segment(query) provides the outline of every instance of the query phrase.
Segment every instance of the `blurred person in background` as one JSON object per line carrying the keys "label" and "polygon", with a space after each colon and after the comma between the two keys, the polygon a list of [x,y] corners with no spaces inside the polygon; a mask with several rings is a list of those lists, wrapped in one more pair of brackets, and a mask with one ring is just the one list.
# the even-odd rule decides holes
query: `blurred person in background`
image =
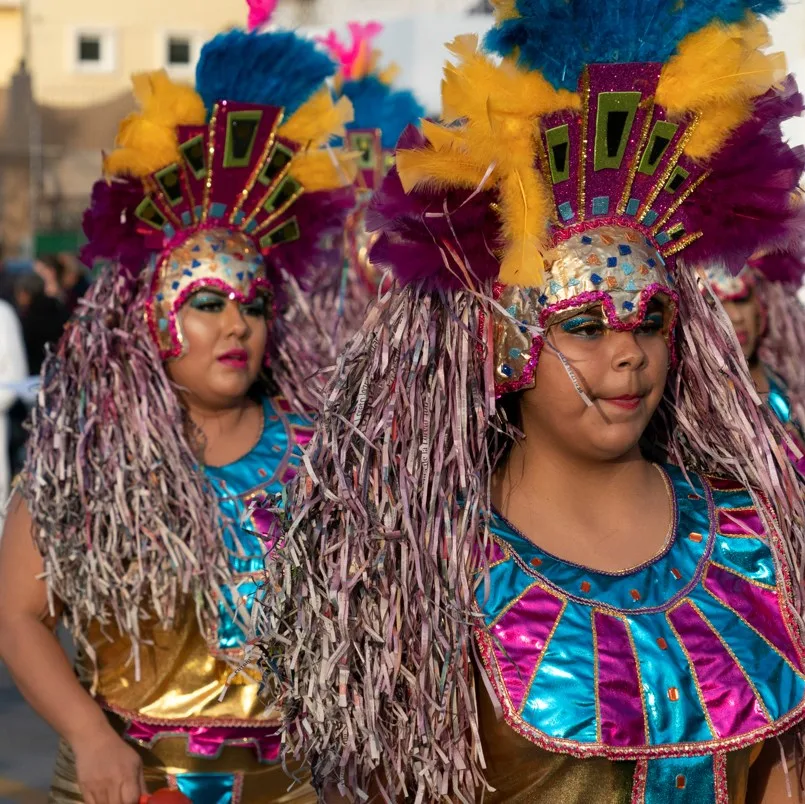
{"label": "blurred person in background", "polygon": [[67,309],[68,313],[72,314],[80,300],[90,287],[90,280],[88,272],[76,255],[71,253],[63,252],[58,255],[58,262],[62,267],[58,275],[63,297],[63,301]]}
{"label": "blurred person in background", "polygon": [[48,297],[53,298],[61,299],[62,295],[62,290],[60,282],[60,278],[63,268],[57,256],[48,255],[36,259],[33,266],[35,274],[41,278],[44,284],[44,292]]}
{"label": "blurred person in background", "polygon": [[13,308],[8,302],[0,300],[0,530],[3,526],[5,507],[11,481],[11,468],[9,450],[9,411],[15,402],[17,395],[12,386],[23,381],[27,375],[25,351],[19,320]]}
{"label": "blurred person in background", "polygon": [[5,249],[2,243],[0,243],[0,300],[13,304],[14,287],[13,289],[13,280],[7,266],[5,258]]}
{"label": "blurred person in background", "polygon": [[51,295],[48,291],[49,284],[38,271],[20,275],[15,283],[14,294],[16,306],[22,325],[22,330],[29,371],[33,375],[38,375],[45,357],[47,345],[57,343],[69,318],[69,312],[60,299]]}
{"label": "blurred person in background", "polygon": [[35,262],[34,269],[44,282],[46,295],[57,299],[64,304],[69,315],[74,311],[80,299],[89,287],[89,281],[86,270],[76,256],[65,252],[55,255],[44,255]]}

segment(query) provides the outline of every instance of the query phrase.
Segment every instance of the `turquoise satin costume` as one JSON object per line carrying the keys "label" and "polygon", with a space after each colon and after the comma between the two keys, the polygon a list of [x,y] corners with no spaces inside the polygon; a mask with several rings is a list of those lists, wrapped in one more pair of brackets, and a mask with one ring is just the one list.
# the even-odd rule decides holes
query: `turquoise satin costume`
{"label": "turquoise satin costume", "polygon": [[507,725],[541,749],[578,758],[602,758],[632,762],[631,797],[632,804],[726,804],[729,800],[727,756],[787,730],[805,717],[805,650],[790,610],[790,577],[776,566],[768,543],[777,537],[767,532],[749,493],[733,482],[689,474],[690,485],[681,469],[669,466],[664,469],[676,502],[673,536],[660,556],[633,570],[610,575],[565,562],[538,548],[498,514],[493,514],[489,587],[479,586],[476,600],[486,626],[476,631],[483,665]]}
{"label": "turquoise satin costume", "polygon": [[796,451],[788,444],[784,445],[792,464],[801,478],[805,481],[805,434],[800,423],[795,420],[785,385],[781,378],[767,369],[766,374],[769,385],[769,393],[766,401],[778,420],[785,428],[795,447]]}

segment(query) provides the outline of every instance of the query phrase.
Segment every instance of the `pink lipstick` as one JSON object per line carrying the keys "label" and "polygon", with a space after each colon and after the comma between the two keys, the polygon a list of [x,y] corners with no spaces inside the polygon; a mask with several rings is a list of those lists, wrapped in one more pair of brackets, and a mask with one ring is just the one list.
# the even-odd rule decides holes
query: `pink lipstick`
{"label": "pink lipstick", "polygon": [[232,368],[239,370],[245,370],[248,366],[248,353],[243,349],[235,349],[223,354],[217,358],[219,362]]}
{"label": "pink lipstick", "polygon": [[636,395],[621,395],[623,396],[608,398],[601,398],[605,401],[627,410],[633,410],[637,408],[643,397]]}

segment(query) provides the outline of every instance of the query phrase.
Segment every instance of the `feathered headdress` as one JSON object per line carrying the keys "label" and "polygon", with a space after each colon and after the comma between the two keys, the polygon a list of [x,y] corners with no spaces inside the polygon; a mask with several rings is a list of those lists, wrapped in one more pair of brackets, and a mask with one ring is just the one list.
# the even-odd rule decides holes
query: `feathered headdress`
{"label": "feathered headdress", "polygon": [[350,149],[358,153],[361,185],[370,190],[376,189],[391,163],[391,153],[404,129],[424,116],[425,111],[412,92],[392,87],[398,71],[396,65],[380,66],[381,52],[372,46],[373,40],[384,30],[381,24],[351,22],[348,26],[351,37],[351,44],[343,43],[334,30],[320,40],[339,63],[339,72],[335,81],[336,96],[349,98],[354,110],[354,118],[347,126],[346,141]]}
{"label": "feathered headdress", "polygon": [[[132,237],[138,235],[146,251],[156,254],[171,250],[183,238],[196,231],[219,226],[249,237],[271,267],[303,280],[324,234],[338,225],[349,206],[355,161],[328,145],[333,137],[342,136],[352,113],[348,100],[334,102],[324,82],[334,71],[334,64],[311,43],[289,32],[261,34],[235,30],[219,36],[204,47],[198,67],[196,91],[173,83],[164,72],[137,76],[133,87],[142,110],[123,121],[115,150],[104,159],[106,189],[99,183],[84,222],[89,241],[84,251],[85,261],[122,259],[133,272],[143,268]],[[115,238],[108,225],[117,219],[120,238]]]}

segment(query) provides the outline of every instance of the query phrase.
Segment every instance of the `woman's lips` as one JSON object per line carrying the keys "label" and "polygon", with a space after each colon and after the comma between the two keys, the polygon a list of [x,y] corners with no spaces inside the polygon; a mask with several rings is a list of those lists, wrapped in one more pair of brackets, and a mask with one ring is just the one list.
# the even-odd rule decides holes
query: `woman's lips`
{"label": "woman's lips", "polygon": [[736,331],[736,336],[738,341],[741,346],[747,345],[749,341],[748,333],[744,331]]}
{"label": "woman's lips", "polygon": [[218,361],[230,367],[242,370],[248,368],[248,353],[244,350],[234,350],[217,357]]}
{"label": "woman's lips", "polygon": [[623,395],[623,396],[608,398],[602,398],[602,400],[627,410],[633,410],[637,408],[643,398],[642,396],[634,395]]}

